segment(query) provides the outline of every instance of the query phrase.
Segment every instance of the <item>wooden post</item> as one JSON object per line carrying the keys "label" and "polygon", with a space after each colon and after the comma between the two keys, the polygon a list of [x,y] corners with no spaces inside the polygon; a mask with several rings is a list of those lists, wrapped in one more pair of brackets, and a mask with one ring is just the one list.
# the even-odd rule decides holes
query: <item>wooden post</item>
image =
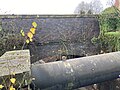
{"label": "wooden post", "polygon": [[14,51],[9,51],[4,54],[0,57],[0,84],[2,84],[4,86],[5,90],[9,90],[7,89],[10,88],[11,83],[10,79],[13,78],[17,79],[16,80],[15,84],[14,85],[14,86],[16,89],[21,88],[26,85],[29,85],[31,83],[30,70],[30,54],[29,50],[16,50]]}
{"label": "wooden post", "polygon": [[2,76],[9,75],[13,73],[18,74],[25,72],[30,71],[30,54],[29,50],[18,50],[16,51],[9,51],[4,54],[0,57],[0,76]]}

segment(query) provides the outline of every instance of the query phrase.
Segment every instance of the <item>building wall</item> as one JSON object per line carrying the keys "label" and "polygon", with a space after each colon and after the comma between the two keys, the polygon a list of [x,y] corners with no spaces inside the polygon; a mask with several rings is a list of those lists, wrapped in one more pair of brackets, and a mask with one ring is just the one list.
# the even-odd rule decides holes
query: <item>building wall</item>
{"label": "building wall", "polygon": [[115,0],[115,5],[120,11],[120,0]]}

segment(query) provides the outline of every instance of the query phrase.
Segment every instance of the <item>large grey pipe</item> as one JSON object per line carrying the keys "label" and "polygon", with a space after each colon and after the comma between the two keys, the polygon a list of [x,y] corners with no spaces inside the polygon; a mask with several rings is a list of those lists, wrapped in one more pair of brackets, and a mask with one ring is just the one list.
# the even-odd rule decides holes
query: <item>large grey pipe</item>
{"label": "large grey pipe", "polygon": [[60,86],[67,88],[65,87],[72,89],[76,88],[93,84],[103,82],[108,80],[112,80],[118,78],[120,74],[120,52],[113,52],[115,53],[111,53],[99,55],[89,56],[90,57],[77,58],[65,61],[61,61],[49,63],[43,64],[32,65],[31,71],[32,75],[35,79],[34,83],[35,83],[36,86],[42,89],[47,88],[53,86],[57,86],[62,85]]}

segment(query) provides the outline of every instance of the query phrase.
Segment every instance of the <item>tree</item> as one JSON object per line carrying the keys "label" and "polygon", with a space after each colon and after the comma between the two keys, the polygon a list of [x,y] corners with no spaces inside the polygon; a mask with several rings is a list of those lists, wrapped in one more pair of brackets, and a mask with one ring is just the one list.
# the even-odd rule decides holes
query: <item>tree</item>
{"label": "tree", "polygon": [[91,10],[88,10],[87,14],[89,15],[93,14]]}
{"label": "tree", "polygon": [[74,12],[74,13],[81,14],[80,12],[83,12],[84,10],[85,14],[98,14],[103,10],[103,6],[101,2],[99,1],[101,0],[93,0],[92,2],[88,3],[86,3],[83,1],[78,5]]}
{"label": "tree", "polygon": [[83,11],[85,15],[87,13],[89,8],[90,8],[90,5],[89,4],[84,2],[83,0],[77,7],[74,12],[75,13],[79,14],[77,13],[82,14],[83,14]]}
{"label": "tree", "polygon": [[103,6],[100,0],[92,0],[91,5],[92,7],[91,8],[94,14],[98,14],[103,10]]}
{"label": "tree", "polygon": [[107,5],[112,6],[114,5],[116,0],[107,0]]}

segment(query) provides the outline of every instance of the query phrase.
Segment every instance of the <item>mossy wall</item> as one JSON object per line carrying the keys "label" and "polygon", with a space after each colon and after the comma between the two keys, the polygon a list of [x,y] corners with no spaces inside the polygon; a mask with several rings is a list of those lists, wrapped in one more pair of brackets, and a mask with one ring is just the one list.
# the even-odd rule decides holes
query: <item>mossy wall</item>
{"label": "mossy wall", "polygon": [[32,62],[48,57],[54,57],[52,56],[61,57],[62,55],[69,56],[81,56],[97,54],[99,50],[98,49],[98,45],[92,44],[91,39],[94,37],[98,37],[99,33],[99,26],[98,19],[94,16],[89,16],[69,15],[21,15],[6,15],[8,16],[2,15],[4,16],[0,16],[0,53],[1,55],[6,51],[17,49],[21,49],[24,43],[24,38],[21,36],[20,31],[22,28],[26,34],[29,30],[32,22],[36,22],[38,24],[37,28],[36,33],[34,36],[33,40],[34,41],[29,44],[25,44],[24,49],[29,48],[31,52],[31,58]]}

